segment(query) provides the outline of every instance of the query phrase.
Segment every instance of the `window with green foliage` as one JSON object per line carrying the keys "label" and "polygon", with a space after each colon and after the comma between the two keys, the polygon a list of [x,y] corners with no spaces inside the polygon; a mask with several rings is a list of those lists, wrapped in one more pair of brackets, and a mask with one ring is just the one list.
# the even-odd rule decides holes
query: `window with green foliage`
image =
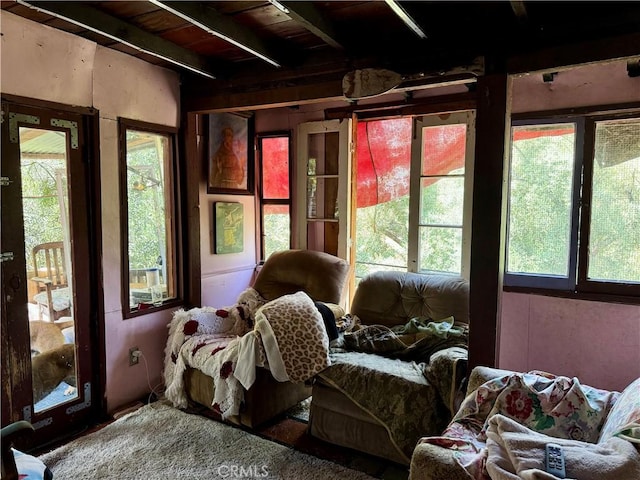
{"label": "window with green foliage", "polygon": [[509,178],[507,246],[505,281],[506,285],[631,295],[638,295],[640,285],[640,117],[636,116],[584,116],[552,121],[518,122],[513,124]]}
{"label": "window with green foliage", "polygon": [[279,133],[262,134],[258,136],[258,145],[260,178],[259,187],[261,247],[261,260],[266,260],[273,252],[289,249],[291,244],[291,175],[290,152],[290,137],[289,132]]}
{"label": "window with green foliage", "polygon": [[124,288],[123,311],[130,314],[163,306],[177,298],[176,243],[176,215],[174,145],[175,129],[120,119],[120,125],[124,156],[121,162],[121,189],[123,244],[123,278]]}
{"label": "window with green foliage", "polygon": [[355,258],[356,278],[361,278],[376,270],[398,270],[425,273],[441,273],[466,276],[468,272],[470,224],[470,199],[472,188],[473,141],[472,128],[474,117],[472,112],[459,112],[445,116],[403,117],[358,122],[356,148],[356,207]]}

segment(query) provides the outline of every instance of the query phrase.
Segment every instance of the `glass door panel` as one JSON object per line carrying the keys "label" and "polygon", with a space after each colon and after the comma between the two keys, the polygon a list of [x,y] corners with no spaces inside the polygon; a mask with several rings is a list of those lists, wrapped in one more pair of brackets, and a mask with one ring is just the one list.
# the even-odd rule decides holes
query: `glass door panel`
{"label": "glass door panel", "polygon": [[67,132],[27,127],[19,127],[20,161],[25,242],[26,274],[28,293],[27,309],[28,313],[32,368],[34,412],[36,413],[77,398],[74,331],[73,286],[73,272],[69,224],[67,166]]}
{"label": "glass door panel", "polygon": [[305,197],[297,203],[305,207],[298,211],[299,247],[322,251],[347,259],[348,255],[346,247],[349,227],[349,212],[347,207],[350,185],[350,159],[348,149],[350,141],[350,121],[309,122],[300,126],[299,135],[298,156],[304,168],[298,173],[298,192]]}
{"label": "glass door panel", "polygon": [[[87,423],[99,406],[92,395],[93,361],[96,350],[92,334],[100,319],[96,296],[99,270],[95,224],[96,215],[91,192],[94,169],[89,157],[89,143],[96,124],[96,117],[64,111],[3,102],[2,143],[2,178],[0,249],[9,256],[1,264],[2,274],[2,424],[23,419],[31,423],[37,432],[30,440],[32,445],[41,445]],[[100,398],[100,393],[94,390],[95,398]]]}
{"label": "glass door panel", "polygon": [[412,178],[412,193],[410,203],[410,232],[417,231],[417,237],[410,236],[409,249],[409,263],[419,272],[436,272],[467,276],[470,253],[470,225],[473,153],[473,114],[469,112],[459,112],[448,116],[433,115],[417,118],[415,127],[416,135],[412,148],[412,170],[421,173]]}

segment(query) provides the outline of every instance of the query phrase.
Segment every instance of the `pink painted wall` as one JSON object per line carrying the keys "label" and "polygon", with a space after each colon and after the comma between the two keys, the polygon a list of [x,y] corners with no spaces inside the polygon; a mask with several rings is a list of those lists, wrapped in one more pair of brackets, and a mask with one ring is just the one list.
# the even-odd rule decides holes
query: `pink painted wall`
{"label": "pink painted wall", "polygon": [[[149,393],[149,385],[156,386],[160,383],[164,351],[172,310],[167,310],[125,320],[122,313],[121,295],[120,209],[119,198],[119,168],[117,122],[119,116],[174,127],[179,126],[180,97],[178,76],[175,72],[155,66],[120,52],[102,47],[91,41],[25,19],[1,10],[2,41],[2,92],[37,99],[98,109],[100,118],[100,154],[102,243],[104,320],[106,356],[105,360],[107,408],[110,412]],[[144,356],[137,366],[129,366],[128,349],[135,346],[140,348]]]}
{"label": "pink painted wall", "polygon": [[541,370],[572,377],[577,376],[582,383],[604,389],[621,390],[633,380],[640,377],[640,306],[616,304],[505,292],[502,296],[502,316],[500,328],[500,344],[499,367],[519,371]]}
{"label": "pink painted wall", "polygon": [[[569,299],[503,292],[498,344],[498,367],[522,371],[537,369],[553,373],[579,377],[582,382],[600,388],[621,390],[632,380],[640,376],[640,306]],[[513,112],[537,111],[640,101],[640,79],[627,76],[625,60],[606,64],[592,65],[560,72],[552,83],[543,83],[541,72],[513,79]]]}

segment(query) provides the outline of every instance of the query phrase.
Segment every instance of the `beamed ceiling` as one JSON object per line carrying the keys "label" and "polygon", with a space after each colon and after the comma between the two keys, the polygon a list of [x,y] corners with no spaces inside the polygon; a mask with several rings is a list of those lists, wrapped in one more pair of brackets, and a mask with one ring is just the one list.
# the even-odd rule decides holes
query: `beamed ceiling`
{"label": "beamed ceiling", "polygon": [[150,1],[1,1],[1,8],[19,16],[80,36],[155,64],[177,71],[182,76],[183,96],[188,99],[218,97],[218,101],[208,100],[208,108],[220,107],[233,95],[237,104],[254,102],[252,95],[272,93],[271,104],[277,104],[279,97],[272,92],[290,90],[290,97],[310,95],[330,97],[339,90],[343,76],[354,69],[383,68],[399,73],[408,82],[422,82],[476,75],[480,69],[503,69],[509,59],[546,50],[553,56],[553,48],[575,45],[598,45],[601,50],[608,42],[632,55],[640,54],[640,2],[474,1],[469,2],[371,1],[220,1],[199,2],[154,0]]}

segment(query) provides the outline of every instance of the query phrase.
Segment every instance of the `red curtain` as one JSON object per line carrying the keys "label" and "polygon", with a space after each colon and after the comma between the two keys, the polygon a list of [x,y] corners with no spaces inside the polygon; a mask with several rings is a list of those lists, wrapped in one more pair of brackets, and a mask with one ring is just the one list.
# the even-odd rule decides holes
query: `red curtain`
{"label": "red curtain", "polygon": [[[391,119],[359,122],[357,129],[357,208],[366,207],[389,201],[409,193],[412,131],[412,119],[408,117]],[[424,161],[423,175],[443,175],[464,166],[466,138],[466,125],[447,125],[440,127],[430,127],[425,130],[423,139],[424,149]],[[565,135],[573,133],[573,128],[560,128],[545,130],[519,130],[515,132],[514,141],[547,136]]]}

